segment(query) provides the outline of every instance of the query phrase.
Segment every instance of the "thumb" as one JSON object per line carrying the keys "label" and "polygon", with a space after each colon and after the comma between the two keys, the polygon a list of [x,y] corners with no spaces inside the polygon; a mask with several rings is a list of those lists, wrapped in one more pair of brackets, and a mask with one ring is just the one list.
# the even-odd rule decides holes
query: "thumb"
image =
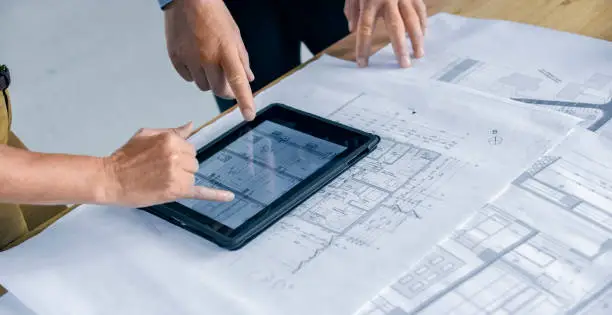
{"label": "thumb", "polygon": [[135,136],[147,137],[154,136],[158,135],[163,133],[172,132],[183,138],[187,138],[191,131],[192,126],[192,122],[188,122],[188,123],[182,126],[174,128],[162,128],[158,129],[148,128],[143,128],[138,131]]}
{"label": "thumb", "polygon": [[184,139],[187,139],[191,133],[192,127],[193,127],[193,123],[191,121],[184,125],[179,127],[174,128],[170,129],[179,136]]}

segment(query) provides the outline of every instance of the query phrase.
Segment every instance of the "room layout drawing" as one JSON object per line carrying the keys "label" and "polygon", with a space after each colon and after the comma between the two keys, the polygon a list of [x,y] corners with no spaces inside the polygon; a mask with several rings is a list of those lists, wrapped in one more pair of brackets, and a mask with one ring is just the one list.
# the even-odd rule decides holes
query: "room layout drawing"
{"label": "room layout drawing", "polygon": [[[448,234],[456,226],[499,191],[513,176],[564,136],[578,121],[568,116],[517,106],[498,98],[435,84],[448,93],[438,93],[440,101],[427,94],[424,101],[411,99],[409,103],[394,95],[388,97],[366,89],[352,93],[342,89],[338,94],[344,98],[331,109],[325,108],[327,118],[381,136],[377,149],[320,190],[240,251],[215,260],[214,264],[228,271],[223,274],[224,282],[233,283],[252,298],[261,300],[266,305],[282,299],[282,306],[277,305],[276,310],[297,314],[313,313],[328,314],[352,312],[370,296],[372,286],[382,287],[392,278],[407,267],[403,259],[417,259]],[[534,120],[538,122],[538,128],[517,128],[506,118],[514,114],[521,117],[516,119],[530,124]],[[350,284],[356,294],[335,300],[330,293],[347,285]],[[330,93],[317,86],[316,92],[302,91],[309,96],[308,104],[325,104],[326,100],[318,100],[316,96]],[[316,296],[323,310],[298,298],[303,294]],[[327,280],[325,288],[318,288],[313,281],[322,277]],[[499,103],[495,110],[480,110],[480,102],[485,106]],[[521,162],[507,152],[520,152],[521,157],[531,156]],[[395,253],[410,247],[410,253],[399,258]],[[370,273],[372,264],[380,267],[380,273]],[[498,163],[501,159],[507,167],[499,171]],[[453,106],[457,109],[449,114],[447,106]],[[465,96],[453,98],[453,93]],[[500,117],[499,111],[509,114]],[[417,232],[421,238],[411,237]],[[348,266],[345,261],[355,261]]]}
{"label": "room layout drawing", "polygon": [[[549,107],[555,110],[579,117],[585,120],[582,126],[594,131],[598,131],[612,119],[612,72],[606,72],[605,68],[591,72],[585,71],[579,74],[569,74],[557,69],[531,68],[526,67],[520,68],[505,66],[488,62],[472,57],[442,51],[430,55],[425,59],[415,61],[415,66],[411,71],[389,72],[393,76],[408,77],[416,79],[428,78],[437,81],[462,86],[529,104]],[[380,53],[380,58],[389,54],[385,51]],[[392,49],[388,47],[383,50]]]}
{"label": "room layout drawing", "polygon": [[484,207],[472,218],[372,300],[359,311],[359,315],[457,314],[609,314],[612,310],[612,172],[609,166],[612,149],[611,143],[585,131],[573,135],[557,150],[542,158],[523,174],[497,199]]}
{"label": "room layout drawing", "polygon": [[[358,247],[369,247],[383,235],[391,236],[406,220],[418,220],[428,216],[433,204],[440,201],[436,193],[444,183],[467,164],[443,153],[458,144],[464,136],[446,130],[443,138],[436,129],[423,130],[402,121],[407,113],[369,109],[369,95],[362,93],[334,111],[328,118],[369,131],[374,131],[382,137],[376,150],[303,203],[286,218],[271,228],[272,232],[266,235],[267,241],[278,245],[269,247],[274,248],[289,240],[302,249],[301,254],[293,254],[291,261],[284,261],[285,273],[296,274],[329,248],[344,249]],[[419,141],[426,142],[437,151],[414,144]]]}
{"label": "room layout drawing", "polygon": [[593,73],[583,82],[576,82],[562,79],[545,69],[540,69],[523,72],[473,59],[469,57],[455,57],[431,78],[442,82],[463,85],[508,97],[514,100],[530,104],[545,106],[550,106],[557,110],[575,115],[590,120],[588,130],[596,131],[612,119],[612,76],[601,73]]}

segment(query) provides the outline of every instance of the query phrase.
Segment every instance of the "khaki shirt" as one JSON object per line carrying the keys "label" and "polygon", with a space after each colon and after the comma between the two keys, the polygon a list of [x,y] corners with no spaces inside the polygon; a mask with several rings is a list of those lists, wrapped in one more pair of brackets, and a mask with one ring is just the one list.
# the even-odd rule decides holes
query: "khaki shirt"
{"label": "khaki shirt", "polygon": [[[0,203],[0,250],[6,248],[10,243],[23,236],[29,231],[50,219],[66,209],[66,206],[48,206],[26,205],[4,204]],[[22,149],[27,149],[25,145],[10,131],[11,123],[11,105],[10,96],[7,89],[0,91],[0,145],[7,145]],[[11,183],[0,183],[0,185],[5,185]],[[0,167],[8,167],[1,164]]]}
{"label": "khaki shirt", "polygon": [[[0,204],[0,248],[3,248],[19,237],[25,234],[28,230],[24,216],[19,206],[11,204]],[[11,120],[10,109],[10,99],[8,94],[8,90],[0,91],[0,144],[9,144],[10,139],[10,145],[15,145],[13,137],[10,131]],[[0,164],[0,167],[7,167],[5,166]],[[4,186],[6,183],[2,183]]]}

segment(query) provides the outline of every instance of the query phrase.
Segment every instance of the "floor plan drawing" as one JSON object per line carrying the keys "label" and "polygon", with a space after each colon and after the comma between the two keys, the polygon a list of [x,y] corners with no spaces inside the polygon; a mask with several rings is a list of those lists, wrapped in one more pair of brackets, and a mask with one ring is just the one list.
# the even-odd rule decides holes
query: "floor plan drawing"
{"label": "floor plan drawing", "polygon": [[236,228],[309,176],[346,149],[346,147],[329,142],[266,120],[236,140],[227,147],[216,153],[210,158],[200,163],[198,170],[195,174],[197,185],[233,191],[237,197],[232,201],[227,203],[221,203],[204,200],[183,200],[179,202],[232,228]]}
{"label": "floor plan drawing", "polygon": [[583,126],[593,131],[597,131],[612,119],[612,73],[592,73],[581,80],[571,76],[562,77],[554,71],[549,71],[545,69],[519,69],[515,67],[503,66],[475,59],[473,57],[456,55],[444,52],[429,56],[427,60],[415,60],[415,66],[412,72],[398,72],[394,75],[418,78],[427,77],[437,81],[467,87],[529,104],[544,106],[585,119]]}
{"label": "floor plan drawing", "polygon": [[428,212],[436,198],[435,191],[456,173],[470,164],[458,159],[414,144],[416,142],[428,143],[430,147],[448,151],[461,141],[461,136],[448,132],[442,138],[439,131],[430,129],[420,133],[416,126],[407,124],[402,119],[412,111],[373,111],[368,108],[371,97],[362,93],[334,111],[328,118],[369,131],[374,131],[382,137],[380,144],[376,150],[301,205],[285,220],[281,221],[270,236],[270,242],[282,241],[295,238],[278,237],[276,233],[287,233],[298,236],[296,243],[303,247],[303,255],[293,255],[292,260],[283,262],[287,273],[296,274],[329,248],[346,250],[353,247],[370,248],[381,235],[391,236],[399,226],[408,220],[415,220],[430,216]]}
{"label": "floor plan drawing", "polygon": [[[612,64],[608,52],[612,47],[609,42],[557,31],[515,24],[505,21],[467,18],[448,14],[437,14],[428,27],[429,34],[425,42],[429,52],[426,58],[416,59],[408,72],[394,67],[387,71],[391,63],[395,62],[392,46],[388,45],[373,56],[370,61],[373,67],[382,67],[386,73],[396,79],[407,78],[418,80],[428,79],[469,88],[530,104],[549,107],[585,119],[583,126],[601,134],[612,135],[612,124],[608,123],[612,117]],[[573,56],[588,56],[578,62],[566,63]],[[501,40],[507,48],[497,45]],[[518,47],[530,47],[529,52]]]}
{"label": "floor plan drawing", "polygon": [[[394,257],[394,252],[410,247],[415,258],[443,237],[455,224],[487,201],[490,195],[504,187],[504,181],[500,179],[497,188],[483,180],[466,185],[465,178],[482,178],[497,168],[490,158],[506,159],[505,150],[526,150],[505,146],[517,142],[520,133],[538,131],[508,128],[506,119],[491,115],[486,111],[475,111],[475,100],[463,97],[457,105],[446,102],[419,103],[416,99],[413,106],[406,106],[365,90],[351,95],[347,93],[343,104],[328,112],[327,118],[363,130],[373,132],[382,138],[377,149],[303,203],[287,217],[280,221],[243,250],[217,262],[233,271],[228,281],[240,281],[241,286],[263,299],[280,298],[288,305],[298,305],[305,302],[293,299],[309,286],[316,286],[312,281],[324,273],[330,281],[327,288],[316,290],[323,298],[327,289],[332,290],[332,286],[343,287],[350,283],[356,292],[365,292],[371,283],[380,281],[382,286],[392,275],[391,270],[401,270],[402,262],[397,259],[370,261],[368,257]],[[324,309],[313,309],[310,304],[308,312],[327,314],[349,309],[349,300],[333,302]],[[368,273],[371,265],[385,266],[380,275],[368,274],[369,283],[350,275]],[[554,124],[551,130],[559,127],[567,132],[577,121],[564,116],[568,123]],[[548,111],[534,114],[522,107],[526,120],[541,115],[551,115]],[[473,120],[474,124],[465,130],[454,128],[464,120]],[[317,104],[316,93],[302,92],[309,95],[309,104]],[[479,155],[471,154],[478,148],[485,148],[491,153]],[[491,110],[491,114],[515,105],[509,103]],[[448,115],[447,106],[455,106],[460,114]],[[356,261],[349,266],[335,266],[348,259]],[[537,142],[540,150],[553,142]],[[483,124],[487,117],[497,117],[495,122]],[[282,248],[292,248],[289,256],[278,250]],[[421,239],[407,237],[415,233],[422,235]],[[525,169],[512,162],[514,170]],[[359,296],[355,292],[355,304],[359,305]],[[337,267],[346,271],[342,273],[333,272]],[[372,104],[386,104],[377,108]],[[537,147],[529,145],[528,150]],[[272,291],[273,295],[263,294]]]}
{"label": "floor plan drawing", "polygon": [[612,309],[612,185],[612,142],[585,130],[572,134],[562,145],[540,160],[524,173],[498,198],[485,206],[473,217],[367,304],[358,314],[365,315],[454,314],[608,314]]}

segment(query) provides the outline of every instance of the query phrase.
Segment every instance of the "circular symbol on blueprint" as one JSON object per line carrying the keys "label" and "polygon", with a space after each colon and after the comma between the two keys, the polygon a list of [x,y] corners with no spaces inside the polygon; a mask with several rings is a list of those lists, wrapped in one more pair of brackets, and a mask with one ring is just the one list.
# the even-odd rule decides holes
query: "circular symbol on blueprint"
{"label": "circular symbol on blueprint", "polygon": [[500,136],[499,135],[497,130],[495,129],[491,131],[491,136],[488,140],[489,144],[494,145],[499,145],[503,142],[503,138]]}

